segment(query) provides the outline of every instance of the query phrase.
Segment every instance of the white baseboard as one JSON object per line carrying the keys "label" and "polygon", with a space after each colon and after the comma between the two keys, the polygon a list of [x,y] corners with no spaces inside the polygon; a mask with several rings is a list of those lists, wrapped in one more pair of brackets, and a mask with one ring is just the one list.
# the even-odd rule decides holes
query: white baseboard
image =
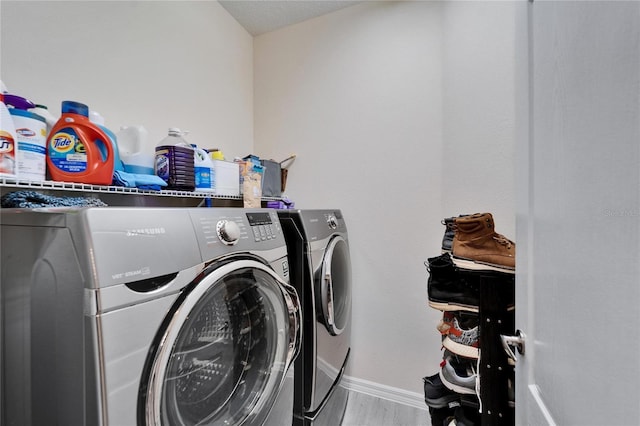
{"label": "white baseboard", "polygon": [[424,395],[419,393],[411,392],[401,389],[345,375],[342,380],[342,385],[351,391],[362,393],[386,400],[424,410],[428,410],[424,400]]}

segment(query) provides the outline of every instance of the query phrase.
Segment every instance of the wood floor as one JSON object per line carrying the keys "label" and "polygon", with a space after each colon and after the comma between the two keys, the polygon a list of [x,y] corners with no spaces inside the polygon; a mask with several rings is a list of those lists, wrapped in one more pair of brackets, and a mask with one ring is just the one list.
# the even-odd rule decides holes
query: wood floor
{"label": "wood floor", "polygon": [[342,426],[430,426],[430,419],[426,404],[424,410],[378,398],[361,393],[350,391],[349,398]]}

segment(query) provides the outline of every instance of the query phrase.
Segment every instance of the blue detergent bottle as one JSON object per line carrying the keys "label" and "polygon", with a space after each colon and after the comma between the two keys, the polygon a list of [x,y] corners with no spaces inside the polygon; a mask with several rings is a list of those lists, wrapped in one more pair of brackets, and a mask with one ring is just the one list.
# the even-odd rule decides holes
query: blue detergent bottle
{"label": "blue detergent bottle", "polygon": [[210,192],[214,191],[212,178],[213,168],[213,163],[207,151],[198,147],[194,144],[191,145],[194,150],[194,163],[195,185],[195,191]]}

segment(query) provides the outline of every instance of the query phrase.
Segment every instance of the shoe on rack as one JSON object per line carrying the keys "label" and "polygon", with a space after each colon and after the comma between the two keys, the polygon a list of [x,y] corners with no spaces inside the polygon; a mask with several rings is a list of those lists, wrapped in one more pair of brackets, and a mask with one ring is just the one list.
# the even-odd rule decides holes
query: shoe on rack
{"label": "shoe on rack", "polygon": [[442,319],[436,327],[440,333],[444,336],[442,343],[445,348],[458,355],[468,358],[477,359],[479,355],[479,329],[477,316],[471,315],[468,318],[460,316],[461,319],[452,312],[444,312]]}
{"label": "shoe on rack", "polygon": [[450,217],[448,218],[444,218],[441,222],[445,227],[445,231],[443,237],[441,247],[443,253],[451,253],[452,251],[453,239],[455,234],[455,230],[454,223],[455,217]]}
{"label": "shoe on rack", "polygon": [[453,240],[455,233],[455,219],[458,217],[465,217],[470,215],[463,214],[456,217],[452,217],[444,218],[441,222],[445,227],[445,231],[443,237],[441,246],[442,250],[442,253],[451,253],[452,251]]}
{"label": "shoe on rack", "polygon": [[450,407],[452,402],[460,400],[460,395],[446,387],[443,384],[438,373],[431,376],[423,378],[424,386],[425,403],[430,407],[435,408],[441,408]]}
{"label": "shoe on rack", "polygon": [[479,423],[473,421],[466,413],[464,407],[457,407],[454,412],[453,421],[454,421],[453,425],[458,426],[473,426]]}
{"label": "shoe on rack", "polygon": [[443,423],[444,426],[473,426],[480,423],[472,421],[466,414],[463,407],[459,407],[455,409],[453,416],[449,416]]}
{"label": "shoe on rack", "polygon": [[462,394],[471,394],[476,395],[476,387],[477,375],[473,366],[473,362],[466,363],[466,366],[461,364],[454,368],[449,358],[445,358],[441,363],[441,368],[439,372],[440,378],[444,386],[453,391]]}
{"label": "shoe on rack", "polygon": [[475,273],[462,271],[455,266],[451,258],[450,254],[446,253],[437,257],[429,258],[425,264],[429,273],[427,285],[429,307],[443,311],[463,311],[478,312],[480,288],[479,279]]}
{"label": "shoe on rack", "polygon": [[495,232],[495,225],[491,213],[477,213],[470,216],[454,218],[455,233],[452,244],[453,262],[461,268],[475,270],[490,270],[514,274],[516,250],[515,243],[502,235]]}
{"label": "shoe on rack", "polygon": [[428,297],[428,305],[435,309],[443,311],[458,311],[479,312],[480,291],[482,278],[486,274],[492,274],[491,280],[499,280],[503,287],[504,299],[507,304],[507,310],[513,310],[515,306],[515,275],[492,272],[484,272],[482,277],[478,272],[459,268],[454,262],[450,254],[446,253],[439,256],[428,259],[425,263],[428,273],[427,287]]}
{"label": "shoe on rack", "polygon": [[433,426],[442,426],[446,420],[446,419],[451,418],[455,415],[455,409],[458,405],[454,402],[450,403],[456,407],[439,408],[435,409],[429,406],[429,415],[431,422],[430,424]]}

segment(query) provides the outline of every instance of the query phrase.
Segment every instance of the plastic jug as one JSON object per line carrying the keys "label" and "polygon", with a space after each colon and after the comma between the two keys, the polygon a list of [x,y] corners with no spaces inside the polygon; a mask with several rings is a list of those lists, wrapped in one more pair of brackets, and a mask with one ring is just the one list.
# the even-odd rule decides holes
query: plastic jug
{"label": "plastic jug", "polygon": [[212,174],[213,164],[208,152],[203,149],[198,148],[197,146],[192,144],[194,151],[194,164],[195,186],[195,191],[202,191],[211,192],[213,189],[213,185]]}
{"label": "plastic jug", "polygon": [[52,129],[47,141],[47,166],[52,179],[58,181],[74,182],[101,185],[110,185],[113,177],[115,156],[113,145],[108,136],[100,127],[89,120],[89,108],[82,103],[71,101],[62,101],[62,114],[60,118]]}
{"label": "plastic jug", "polygon": [[17,137],[14,122],[5,103],[4,94],[0,94],[0,176],[5,177],[15,178],[17,173],[16,160]]}
{"label": "plastic jug", "polygon": [[44,118],[46,122],[47,129],[48,134],[56,123],[58,119],[52,115],[49,111],[47,106],[39,104],[35,104],[35,107],[30,109],[30,111]]}
{"label": "plastic jug", "polygon": [[117,138],[115,134],[109,129],[105,125],[105,121],[103,116],[98,112],[91,109],[89,113],[89,118],[92,123],[97,125],[108,137],[112,145],[114,153],[114,170],[118,170],[123,171],[124,169],[120,157],[117,142]]}
{"label": "plastic jug", "polygon": [[129,173],[154,175],[155,156],[152,151],[148,152],[144,150],[148,136],[148,131],[141,125],[133,126],[122,126],[116,134],[118,147],[120,152],[120,157],[124,167],[124,171]]}
{"label": "plastic jug", "polygon": [[36,107],[33,102],[23,97],[14,94],[4,93],[4,103],[7,107],[14,125],[16,138],[14,148],[15,169],[14,173],[16,178],[23,180],[41,181],[45,179],[46,126],[45,119],[27,110]]}
{"label": "plastic jug", "polygon": [[46,174],[46,119],[30,111],[16,108],[9,109],[16,128],[17,144],[16,154],[17,164],[16,174],[18,178],[22,180],[39,181],[45,180]]}
{"label": "plastic jug", "polygon": [[183,137],[183,132],[177,128],[169,128],[168,136],[159,142],[155,150],[155,173],[167,183],[167,189],[190,191],[195,190],[194,159],[194,152],[192,148]]}

